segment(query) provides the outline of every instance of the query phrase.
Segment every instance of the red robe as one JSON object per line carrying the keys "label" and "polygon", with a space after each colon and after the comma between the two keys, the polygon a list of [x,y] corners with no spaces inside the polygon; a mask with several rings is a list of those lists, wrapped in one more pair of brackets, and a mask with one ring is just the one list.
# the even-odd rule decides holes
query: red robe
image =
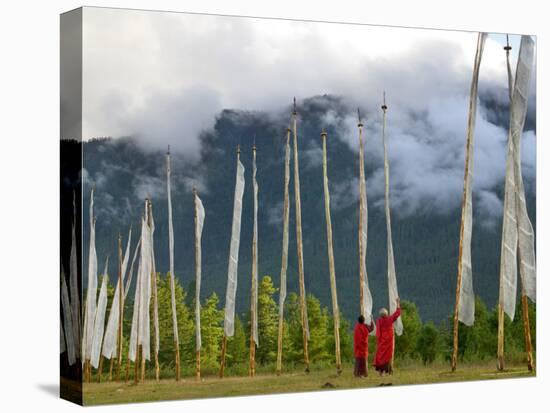
{"label": "red robe", "polygon": [[377,345],[374,363],[375,367],[384,368],[391,362],[394,350],[394,333],[393,324],[400,315],[402,311],[398,307],[395,312],[389,316],[378,318],[376,325],[376,333]]}
{"label": "red robe", "polygon": [[368,358],[368,338],[370,333],[374,327],[372,323],[368,326],[364,324],[356,323],[354,330],[354,354],[356,358]]}

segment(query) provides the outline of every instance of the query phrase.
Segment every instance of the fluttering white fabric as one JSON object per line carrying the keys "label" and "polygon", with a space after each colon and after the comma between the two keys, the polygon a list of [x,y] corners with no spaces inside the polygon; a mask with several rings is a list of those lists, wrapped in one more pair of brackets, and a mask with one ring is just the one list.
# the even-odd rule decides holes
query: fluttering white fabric
{"label": "fluttering white fabric", "polygon": [[154,351],[156,355],[158,355],[160,346],[159,323],[158,298],[157,287],[157,266],[155,262],[155,245],[153,236],[155,232],[155,221],[153,218],[153,205],[149,199],[149,236],[150,240],[149,242],[151,269],[150,277],[151,283],[151,291],[154,298],[153,301],[153,330],[155,334],[154,339]]}
{"label": "fluttering white fabric", "polygon": [[293,119],[293,144],[294,166],[295,212],[296,210],[296,240],[297,248],[298,270],[302,319],[302,327],[305,331],[307,339],[308,341],[310,338],[309,325],[307,311],[307,302],[305,284],[303,252],[302,230],[301,221],[301,200],[300,189],[299,168],[298,145],[296,115],[294,112]]}
{"label": "fluttering white fabric", "polygon": [[473,286],[471,251],[472,225],[472,190],[474,133],[477,109],[478,89],[479,71],[486,37],[486,33],[480,33],[478,37],[470,94],[466,146],[466,152],[464,186],[462,216],[461,220],[462,224],[461,233],[461,256],[459,256],[460,284],[460,288],[458,308],[458,320],[468,326],[473,325],[475,316],[475,297]]}
{"label": "fluttering white fabric", "polygon": [[[150,310],[151,288],[151,279],[152,265],[151,261],[150,230],[145,218],[143,225],[143,232],[140,262],[140,271],[139,275],[140,291],[141,296],[139,300],[139,317],[138,315],[139,324],[138,345],[142,345],[142,357],[147,360],[150,360]],[[145,217],[147,217],[148,211],[148,206],[147,204]]]}
{"label": "fluttering white fabric", "polygon": [[102,282],[99,294],[94,322],[94,328],[92,340],[92,348],[90,360],[91,364],[94,368],[98,368],[101,352],[102,342],[104,334],[106,308],[107,304],[107,297],[108,275],[107,271],[108,263],[108,257],[105,264],[105,269],[103,273]]}
{"label": "fluttering white fabric", "polygon": [[[107,358],[117,357],[117,349],[118,332],[120,312],[120,284],[124,285],[124,281],[129,259],[131,240],[131,228],[130,228],[125,252],[121,266],[121,280],[117,281],[115,290],[112,301],[103,342],[102,354]],[[124,305],[124,296],[121,304]]]}
{"label": "fluttering white fabric", "polygon": [[241,162],[237,159],[237,166],[233,213],[231,238],[228,268],[227,284],[225,304],[224,327],[224,333],[226,337],[232,337],[234,334],[234,326],[235,306],[237,283],[237,276],[239,252],[241,226],[242,208],[242,200],[245,186],[244,173],[244,167]]}
{"label": "fluttering white fabric", "polygon": [[511,95],[510,121],[506,170],[500,272],[500,300],[506,314],[513,320],[516,306],[517,288],[517,266],[519,257],[519,268],[525,294],[534,302],[536,298],[536,281],[534,239],[534,231],[527,212],[521,166],[521,137],[525,121],[529,88],[534,56],[534,44],[530,36],[522,36],[514,85]]}
{"label": "fluttering white fabric", "polygon": [[140,305],[139,301],[141,296],[141,285],[140,280],[141,266],[138,262],[137,278],[135,291],[134,296],[134,302],[132,316],[132,320],[128,353],[128,359],[134,362],[136,361],[138,334]]}
{"label": "fluttering white fabric", "polygon": [[290,136],[288,133],[285,148],[284,175],[284,189],[283,212],[283,226],[282,249],[279,295],[279,320],[283,320],[284,314],[284,304],[286,299],[287,287],[288,248],[289,244],[289,192],[290,170]]}
{"label": "fluttering white fabric", "polygon": [[172,212],[171,189],[171,164],[170,153],[168,152],[166,156],[167,174],[167,188],[168,210],[168,224],[169,246],[170,283],[171,295],[171,301],[172,319],[174,342],[176,346],[179,346],[179,338],[176,307],[175,288],[174,252],[174,236]]}
{"label": "fluttering white fabric", "polygon": [[154,337],[155,343],[154,351],[156,355],[158,355],[160,344],[159,326],[158,309],[157,277],[155,257],[154,246],[154,236],[155,226],[153,216],[152,204],[150,200],[149,203],[150,227],[149,235],[150,233],[150,253],[151,271],[150,275],[151,279],[151,285],[152,293],[154,298],[153,303],[153,326],[155,335]]}
{"label": "fluttering white fabric", "polygon": [[253,201],[254,205],[253,210],[253,229],[252,252],[252,274],[251,297],[251,317],[252,337],[256,346],[259,346],[258,335],[258,316],[257,312],[258,300],[258,224],[257,220],[258,212],[258,186],[257,181],[256,150],[253,150]]}
{"label": "fluttering white fabric", "polygon": [[[390,313],[393,313],[397,307],[396,299],[399,297],[398,292],[392,239],[390,207],[389,164],[387,151],[386,136],[385,132],[386,126],[386,113],[384,110],[383,117],[383,140],[384,162],[385,184],[385,209],[387,233],[387,269],[388,281],[389,303]],[[399,317],[394,323],[394,331],[399,336],[403,333],[403,326],[401,317]]]}
{"label": "fluttering white fabric", "polygon": [[201,264],[202,260],[201,245],[201,240],[205,217],[205,211],[201,200],[195,192],[195,212],[196,216],[195,227],[195,249],[196,253],[195,257],[196,263],[195,262],[196,278],[195,299],[196,345],[196,349],[198,352],[201,348],[201,328],[200,317],[201,307],[200,300],[201,278]]}
{"label": "fluttering white fabric", "polygon": [[131,332],[129,351],[129,358],[132,362],[136,360],[136,350],[138,345],[142,345],[142,357],[147,360],[150,360],[150,318],[151,278],[152,267],[151,258],[151,242],[150,229],[146,221],[148,214],[148,201],[145,204],[145,213],[142,219],[140,257],[138,267]]}
{"label": "fluttering white fabric", "polygon": [[73,333],[73,318],[70,300],[67,286],[65,278],[65,274],[62,266],[61,273],[61,301],[62,307],[63,321],[65,326],[64,331],[65,337],[64,344],[65,342],[68,358],[68,363],[71,367],[75,363],[76,359],[76,351],[74,338]]}
{"label": "fluttering white fabric", "polygon": [[140,238],[135,248],[132,260],[127,279],[125,284],[124,295],[125,300],[126,298],[128,293],[131,286],[131,283],[133,279],[134,266],[140,250],[141,244],[141,238]]}
{"label": "fluttering white fabric", "polygon": [[93,210],[94,202],[94,190],[92,187],[90,198],[89,216],[90,222],[90,237],[88,263],[88,275],[84,323],[84,327],[81,350],[82,354],[81,360],[83,364],[86,360],[90,360],[92,348],[92,342],[94,327],[94,321],[96,310],[97,288],[97,257],[95,245],[95,218]]}
{"label": "fluttering white fabric", "polygon": [[372,314],[373,301],[368,282],[368,277],[366,263],[367,241],[368,219],[368,214],[366,188],[364,165],[364,149],[362,131],[362,125],[359,128],[359,186],[360,208],[359,233],[360,259],[361,283],[360,287],[362,290],[362,306],[364,310],[364,316],[367,324],[369,324],[373,321]]}
{"label": "fluttering white fabric", "polygon": [[73,340],[75,347],[76,356],[80,358],[81,327],[81,313],[80,294],[78,286],[78,282],[79,278],[78,274],[77,253],[77,246],[75,224],[76,214],[75,196],[73,192],[73,214],[72,223],[71,246],[69,266],[69,281],[70,297],[73,326]]}

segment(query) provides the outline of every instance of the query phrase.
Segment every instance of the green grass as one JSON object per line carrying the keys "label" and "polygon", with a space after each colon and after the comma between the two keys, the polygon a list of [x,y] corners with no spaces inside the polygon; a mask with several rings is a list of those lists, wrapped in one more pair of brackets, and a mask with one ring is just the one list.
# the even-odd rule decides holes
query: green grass
{"label": "green grass", "polygon": [[161,379],[158,383],[152,379],[136,385],[131,380],[127,383],[119,382],[85,383],[83,388],[85,405],[91,405],[202,398],[297,392],[374,387],[384,385],[406,385],[523,377],[534,377],[536,373],[528,372],[524,364],[508,365],[504,372],[496,372],[495,362],[481,364],[460,364],[456,372],[451,374],[448,364],[436,364],[429,366],[411,364],[397,368],[392,376],[379,377],[371,368],[369,378],[358,379],[353,377],[351,366],[346,366],[339,377],[333,369],[325,368],[320,370],[314,369],[308,374],[301,372],[285,373],[280,376],[265,373],[257,374],[254,378],[244,377],[227,377],[220,379],[215,376],[203,377],[199,382],[194,378],[186,377],[176,383],[174,379]]}

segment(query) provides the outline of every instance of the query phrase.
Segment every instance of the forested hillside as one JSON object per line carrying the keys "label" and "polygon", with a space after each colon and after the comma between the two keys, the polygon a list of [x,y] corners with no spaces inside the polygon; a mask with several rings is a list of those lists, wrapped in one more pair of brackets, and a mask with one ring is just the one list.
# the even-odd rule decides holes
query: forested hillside
{"label": "forested hillside", "polygon": [[[251,149],[254,138],[257,148],[259,195],[259,276],[270,275],[277,287],[279,277],[281,256],[283,180],[283,147],[288,118],[280,120],[261,113],[226,110],[218,116],[214,131],[205,131],[201,137],[201,152],[192,154],[172,151],[173,186],[172,193],[176,250],[175,271],[181,284],[188,290],[194,290],[193,187],[197,187],[206,210],[202,247],[203,268],[202,298],[216,293],[224,303],[235,174],[236,148],[239,143],[246,176],[238,281],[238,311],[243,312],[249,307],[251,267],[252,214]],[[324,126],[328,132],[328,170],[331,192],[334,247],[339,302],[341,310],[348,319],[355,319],[359,308],[357,234],[357,153],[340,134],[349,132],[325,123],[327,106],[337,113],[351,110],[338,99],[326,96],[305,101],[300,109],[299,140],[306,288],[330,308],[330,294],[327,256],[319,133]],[[129,226],[133,227],[132,250],[139,236],[139,223],[145,197],[151,197],[156,228],[154,233],[157,271],[168,272],[168,250],[165,151],[145,149],[132,138],[92,140],[84,144],[83,239],[83,264],[87,263],[89,191],[93,182],[96,187],[97,245],[100,270],[106,257],[110,255],[110,276],[113,281],[116,275],[116,239],[120,231],[125,243]],[[428,205],[411,213],[404,214],[392,207],[392,226],[399,295],[405,300],[415,303],[423,320],[432,320],[438,323],[448,317],[454,305],[460,212],[458,206],[447,211],[434,210]],[[367,270],[375,308],[388,305],[386,273],[386,237],[385,220],[379,194],[374,189],[375,169],[380,166],[366,153],[367,193],[369,200]],[[475,292],[492,308],[498,295],[498,275],[500,251],[500,220],[494,225],[484,225],[483,219],[475,212],[472,248]],[[290,184],[290,233],[288,291],[298,291],[296,250],[294,226],[294,192],[292,178]],[[536,227],[534,192],[527,192],[527,202],[531,219]],[[381,141],[381,137],[370,135],[367,129],[366,140]],[[87,265],[83,265],[85,278]]]}

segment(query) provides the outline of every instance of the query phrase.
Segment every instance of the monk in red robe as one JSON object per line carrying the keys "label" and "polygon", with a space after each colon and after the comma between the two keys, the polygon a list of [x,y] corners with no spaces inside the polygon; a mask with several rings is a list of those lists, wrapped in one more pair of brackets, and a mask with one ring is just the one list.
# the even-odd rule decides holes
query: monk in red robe
{"label": "monk in red robe", "polygon": [[368,355],[368,338],[369,334],[374,328],[374,324],[371,319],[370,325],[366,325],[364,316],[360,315],[354,329],[354,349],[355,361],[354,376],[359,377],[367,377],[368,373],[367,365]]}
{"label": "monk in red robe", "polygon": [[383,308],[380,311],[380,316],[376,323],[376,338],[377,342],[376,353],[374,363],[375,368],[382,375],[386,373],[392,374],[392,362],[394,351],[394,331],[393,324],[401,314],[399,297],[396,301],[397,305],[397,309],[393,314],[389,315],[387,309]]}

